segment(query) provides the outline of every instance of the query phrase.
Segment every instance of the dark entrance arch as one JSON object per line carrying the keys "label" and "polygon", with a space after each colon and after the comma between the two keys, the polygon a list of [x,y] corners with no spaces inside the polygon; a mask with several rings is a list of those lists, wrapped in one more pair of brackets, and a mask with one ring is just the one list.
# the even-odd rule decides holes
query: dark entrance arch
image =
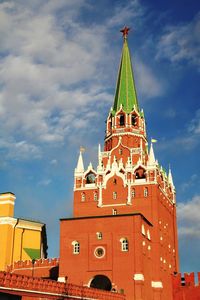
{"label": "dark entrance arch", "polygon": [[111,291],[112,287],[112,284],[110,280],[107,276],[103,275],[96,275],[91,282],[90,287],[104,290],[109,291]]}

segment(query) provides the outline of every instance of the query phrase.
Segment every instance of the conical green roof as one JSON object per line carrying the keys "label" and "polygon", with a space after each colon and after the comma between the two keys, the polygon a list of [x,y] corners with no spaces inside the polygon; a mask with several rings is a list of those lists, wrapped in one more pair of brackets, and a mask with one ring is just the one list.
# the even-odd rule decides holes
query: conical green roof
{"label": "conical green roof", "polygon": [[129,50],[126,36],[125,35],[121,58],[116,88],[114,103],[114,106],[112,112],[114,114],[118,111],[121,105],[122,105],[123,109],[126,113],[128,113],[132,111],[134,106],[139,111],[137,96],[134,79],[132,66],[130,54]]}

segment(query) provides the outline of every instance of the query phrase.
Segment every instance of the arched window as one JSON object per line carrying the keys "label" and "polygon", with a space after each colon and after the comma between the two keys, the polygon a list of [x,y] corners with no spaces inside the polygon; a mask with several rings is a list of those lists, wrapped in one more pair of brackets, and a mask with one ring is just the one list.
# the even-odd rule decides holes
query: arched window
{"label": "arched window", "polygon": [[98,199],[98,197],[97,192],[94,192],[94,201],[97,201]]}
{"label": "arched window", "polygon": [[86,179],[86,183],[88,184],[95,183],[95,177],[94,173],[91,172],[87,174]]}
{"label": "arched window", "polygon": [[148,197],[148,188],[146,186],[144,189],[144,197]]}
{"label": "arched window", "polygon": [[128,239],[124,238],[122,238],[120,239],[121,245],[121,251],[125,252],[129,250],[129,246]]}
{"label": "arched window", "polygon": [[117,179],[115,178],[114,177],[113,184],[117,184]]}
{"label": "arched window", "polygon": [[145,178],[145,170],[143,168],[139,167],[135,172],[135,178],[137,179],[141,179]]}
{"label": "arched window", "polygon": [[119,152],[119,154],[122,155],[123,151],[120,147]]}
{"label": "arched window", "polygon": [[117,215],[117,210],[116,209],[112,209],[112,213],[113,215]]}
{"label": "arched window", "polygon": [[150,232],[148,228],[147,233],[147,237],[150,241],[151,239]]}
{"label": "arched window", "polygon": [[109,123],[109,130],[113,129],[112,128],[112,118]]}
{"label": "arched window", "polygon": [[97,239],[100,240],[103,238],[102,232],[97,232],[96,235],[97,235]]}
{"label": "arched window", "polygon": [[125,122],[125,119],[124,115],[120,115],[119,120],[119,124],[120,126],[124,126]]}
{"label": "arched window", "polygon": [[116,200],[117,198],[117,192],[113,192],[113,199]]}
{"label": "arched window", "polygon": [[81,201],[84,202],[86,198],[84,191],[81,195]]}
{"label": "arched window", "polygon": [[137,122],[136,124],[136,116],[135,115],[131,115],[131,124],[134,126],[136,126]]}
{"label": "arched window", "polygon": [[80,252],[80,243],[78,241],[74,241],[72,242],[73,250],[73,254],[79,254]]}

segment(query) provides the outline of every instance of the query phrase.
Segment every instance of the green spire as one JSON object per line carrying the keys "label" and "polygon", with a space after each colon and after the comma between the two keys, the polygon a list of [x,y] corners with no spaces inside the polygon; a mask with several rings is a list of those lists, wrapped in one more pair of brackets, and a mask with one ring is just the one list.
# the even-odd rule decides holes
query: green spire
{"label": "green spire", "polygon": [[130,54],[127,41],[127,36],[129,28],[126,27],[122,30],[124,38],[124,41],[121,58],[117,82],[115,95],[113,111],[111,112],[114,114],[118,111],[121,105],[122,105],[123,109],[126,113],[128,113],[132,111],[134,106],[139,111],[138,101],[137,100],[137,96],[134,79],[132,66]]}

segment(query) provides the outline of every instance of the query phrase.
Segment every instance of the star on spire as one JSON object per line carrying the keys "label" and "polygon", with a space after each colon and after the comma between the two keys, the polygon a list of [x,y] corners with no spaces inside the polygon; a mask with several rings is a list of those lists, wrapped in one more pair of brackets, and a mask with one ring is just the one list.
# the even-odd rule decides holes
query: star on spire
{"label": "star on spire", "polygon": [[129,27],[125,26],[124,28],[119,31],[122,32],[124,39],[126,39],[128,35],[128,33],[130,29]]}

